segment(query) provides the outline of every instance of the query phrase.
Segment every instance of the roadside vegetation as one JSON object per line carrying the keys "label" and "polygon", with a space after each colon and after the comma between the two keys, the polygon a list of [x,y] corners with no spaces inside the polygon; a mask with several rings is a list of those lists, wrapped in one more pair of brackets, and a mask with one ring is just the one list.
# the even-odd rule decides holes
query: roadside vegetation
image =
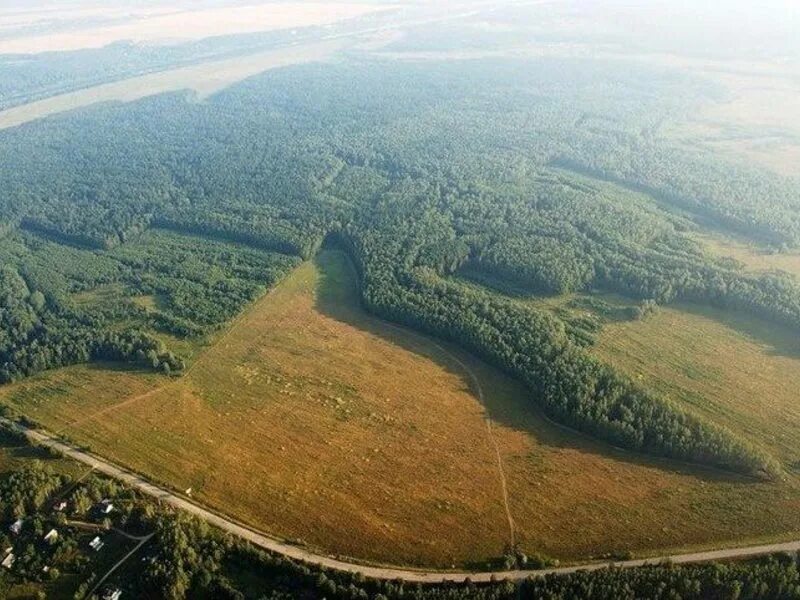
{"label": "roadside vegetation", "polygon": [[550,575],[518,582],[502,581],[478,585],[467,582],[424,586],[371,580],[355,575],[322,570],[263,552],[217,531],[197,519],[166,508],[106,478],[87,472],[69,461],[28,446],[26,441],[4,429],[0,430],[0,489],[3,559],[14,559],[0,569],[0,595],[12,599],[42,598],[99,599],[118,591],[122,598],[161,599],[204,598],[243,600],[312,598],[393,600],[403,598],[419,599],[510,600],[518,597],[569,599],[671,598],[702,599],[712,598],[777,599],[800,598],[800,577],[797,556],[779,555],[740,563],[682,566],[660,566],[626,570],[609,569],[565,575]]}

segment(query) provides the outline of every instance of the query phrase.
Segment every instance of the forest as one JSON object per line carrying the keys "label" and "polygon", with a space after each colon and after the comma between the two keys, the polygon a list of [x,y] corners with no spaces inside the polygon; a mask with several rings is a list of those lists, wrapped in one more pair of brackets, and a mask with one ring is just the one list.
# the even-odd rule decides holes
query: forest
{"label": "forest", "polygon": [[[345,247],[359,272],[364,305],[377,315],[458,343],[526,384],[532,401],[558,422],[623,448],[765,478],[779,477],[781,467],[762,450],[627,379],[589,355],[572,325],[550,312],[518,304],[499,288],[510,286],[541,297],[596,291],[619,293],[646,307],[682,301],[725,307],[800,329],[800,286],[786,273],[748,274],[736,264],[711,257],[690,237],[702,225],[747,236],[778,250],[800,246],[799,183],[667,145],[654,133],[665,120],[720,92],[707,82],[667,70],[619,63],[565,59],[400,63],[356,59],[331,65],[311,65],[268,72],[197,103],[181,93],[161,95],[125,105],[103,105],[0,132],[0,202],[2,274],[0,380],[9,381],[48,368],[90,360],[126,360],[169,373],[181,370],[183,361],[157,340],[159,331],[189,338],[210,333],[325,242]],[[121,286],[123,298],[111,303],[75,303],[75,295],[109,285]],[[460,278],[470,274],[499,280],[502,286],[468,286]],[[146,311],[132,297],[155,297],[165,310]]]}

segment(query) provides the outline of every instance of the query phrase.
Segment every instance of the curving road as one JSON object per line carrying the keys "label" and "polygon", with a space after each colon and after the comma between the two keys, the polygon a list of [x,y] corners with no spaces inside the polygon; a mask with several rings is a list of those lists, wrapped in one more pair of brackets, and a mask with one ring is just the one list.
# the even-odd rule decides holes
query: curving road
{"label": "curving road", "polygon": [[[566,574],[582,570],[597,570],[607,567],[609,563],[596,563],[539,570],[524,570],[483,572],[426,570],[386,566],[364,565],[316,553],[271,537],[216,513],[153,483],[113,463],[61,441],[41,430],[33,430],[0,416],[0,423],[24,435],[33,443],[56,450],[73,459],[93,467],[95,471],[118,479],[130,486],[161,501],[188,512],[229,533],[237,536],[265,550],[307,563],[345,572],[358,573],[370,578],[389,580],[399,579],[417,583],[440,583],[446,581],[462,581],[467,578],[475,582],[484,582],[507,579],[516,580],[553,574]],[[667,561],[677,564],[702,562],[755,556],[781,552],[800,552],[800,540],[788,542],[664,556],[647,559],[626,560],[612,563],[617,567],[626,568],[657,564]]]}

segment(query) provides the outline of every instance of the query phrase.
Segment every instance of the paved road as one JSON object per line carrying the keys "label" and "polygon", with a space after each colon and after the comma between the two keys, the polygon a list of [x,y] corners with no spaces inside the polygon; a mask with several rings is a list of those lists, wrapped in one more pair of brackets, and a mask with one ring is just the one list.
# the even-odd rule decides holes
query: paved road
{"label": "paved road", "polygon": [[[98,472],[118,479],[142,492],[194,515],[263,549],[300,561],[342,571],[362,574],[367,577],[387,580],[402,579],[409,582],[436,583],[446,581],[463,581],[466,577],[475,582],[486,582],[492,579],[509,579],[516,580],[550,574],[564,574],[582,570],[595,570],[607,567],[607,562],[539,570],[523,570],[490,572],[440,571],[381,566],[363,565],[315,553],[268,536],[220,515],[153,483],[113,463],[58,440],[46,432],[27,428],[0,417],[0,424],[8,426],[25,435],[36,444],[54,449],[73,459],[91,466]],[[690,563],[755,556],[779,552],[800,552],[800,540],[790,542],[761,545],[615,562],[615,566],[625,568],[635,567],[667,561],[677,564]]]}

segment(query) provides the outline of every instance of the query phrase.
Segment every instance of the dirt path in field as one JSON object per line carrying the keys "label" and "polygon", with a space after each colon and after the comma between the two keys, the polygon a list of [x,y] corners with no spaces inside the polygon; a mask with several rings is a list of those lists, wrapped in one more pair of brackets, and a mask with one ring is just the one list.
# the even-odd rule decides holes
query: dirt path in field
{"label": "dirt path in field", "polygon": [[[146,392],[129,397],[115,404],[108,406],[82,418],[73,421],[56,431],[55,435],[62,435],[68,430],[84,424],[97,418],[153,396],[167,389],[188,381],[188,377],[211,352],[225,341],[240,324],[254,306],[250,305],[243,310],[228,326],[222,335],[210,345],[202,350],[194,361],[179,377],[170,380],[166,383]],[[255,303],[263,302],[278,287],[279,283],[259,299]]]}
{"label": "dirt path in field", "polygon": [[[33,443],[53,449],[68,457],[92,466],[96,471],[118,479],[130,486],[161,501],[188,512],[227,532],[237,536],[267,551],[310,564],[345,572],[358,573],[370,578],[386,580],[401,579],[405,581],[419,583],[439,583],[447,581],[462,581],[468,578],[474,582],[487,582],[506,579],[517,580],[554,574],[567,574],[582,570],[598,570],[607,567],[609,563],[594,563],[547,569],[483,572],[422,570],[387,566],[366,565],[330,557],[268,536],[209,510],[173,492],[153,484],[142,477],[112,463],[57,440],[52,435],[40,430],[32,430],[0,416],[0,424],[24,435]],[[628,560],[612,563],[619,568],[630,568],[663,563],[681,564],[750,557],[775,553],[800,551],[800,540],[787,542],[655,557],[647,559]]]}
{"label": "dirt path in field", "polygon": [[434,347],[450,361],[456,364],[461,371],[467,376],[470,386],[486,412],[484,417],[489,441],[496,457],[501,496],[509,529],[509,548],[514,549],[516,545],[516,528],[510,507],[506,475],[499,447],[493,430],[494,424],[488,413],[483,390],[479,379],[473,370],[454,354],[440,344],[409,329],[372,317],[376,321],[384,326],[409,336],[424,340],[425,344]]}

